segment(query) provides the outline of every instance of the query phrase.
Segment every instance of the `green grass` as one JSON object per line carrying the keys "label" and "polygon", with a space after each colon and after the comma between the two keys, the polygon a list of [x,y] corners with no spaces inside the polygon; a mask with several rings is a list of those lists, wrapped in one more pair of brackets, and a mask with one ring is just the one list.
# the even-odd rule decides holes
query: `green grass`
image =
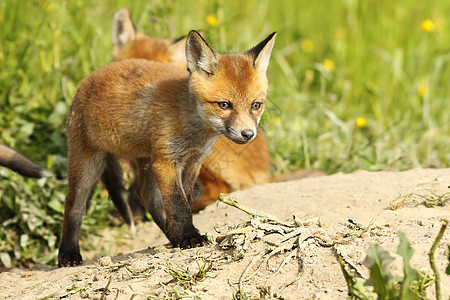
{"label": "green grass", "polygon": [[[276,173],[302,168],[316,168],[332,173],[341,171],[348,172],[358,169],[377,170],[402,170],[417,167],[449,167],[450,153],[450,107],[448,103],[450,92],[450,25],[447,17],[450,13],[450,3],[443,1],[334,0],[312,1],[161,1],[44,1],[6,0],[0,3],[0,142],[15,148],[35,161],[47,166],[60,178],[66,177],[65,157],[67,153],[64,124],[67,111],[80,80],[95,69],[110,62],[112,17],[118,9],[128,5],[138,27],[152,36],[173,37],[187,34],[190,29],[202,29],[211,46],[222,51],[240,51],[250,48],[273,31],[279,31],[268,74],[270,83],[269,103],[262,125],[268,137],[273,165]],[[3,201],[48,203],[53,194],[65,195],[65,184],[50,180],[42,187],[35,181],[24,179],[9,172],[2,172],[0,183],[0,225],[18,210],[9,210]],[[425,19],[430,19],[436,24],[433,32],[424,32],[420,25]],[[355,117],[365,118],[368,122],[361,129],[355,125]],[[207,25],[207,15],[215,15],[218,25]],[[324,69],[325,58],[334,62],[334,70]],[[425,95],[418,94],[419,86],[427,86]],[[104,196],[102,207],[110,205]],[[0,234],[6,229],[0,226]]]}

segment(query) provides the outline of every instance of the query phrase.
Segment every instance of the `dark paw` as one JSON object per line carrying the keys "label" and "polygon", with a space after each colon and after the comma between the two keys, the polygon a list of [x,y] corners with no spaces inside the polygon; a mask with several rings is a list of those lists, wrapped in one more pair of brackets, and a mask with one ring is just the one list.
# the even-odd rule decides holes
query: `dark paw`
{"label": "dark paw", "polygon": [[60,254],[58,257],[58,267],[62,267],[77,266],[82,264],[83,263],[82,256],[78,253],[69,253],[65,254]]}
{"label": "dark paw", "polygon": [[209,242],[206,236],[204,235],[198,235],[198,236],[187,238],[183,240],[180,244],[180,247],[184,249],[188,249],[198,247],[204,246],[209,244]]}

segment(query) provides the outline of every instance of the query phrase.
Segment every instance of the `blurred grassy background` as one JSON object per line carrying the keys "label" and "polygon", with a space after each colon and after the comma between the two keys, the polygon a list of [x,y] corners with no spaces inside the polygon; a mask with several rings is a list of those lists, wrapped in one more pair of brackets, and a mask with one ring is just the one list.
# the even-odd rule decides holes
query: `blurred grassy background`
{"label": "blurred grassy background", "polygon": [[[128,7],[138,28],[151,36],[176,37],[187,34],[190,29],[202,29],[211,46],[222,51],[243,51],[253,46],[273,31],[279,31],[268,72],[270,84],[269,102],[262,125],[267,134],[275,173],[304,168],[317,168],[329,173],[348,172],[358,169],[377,170],[401,170],[418,167],[449,167],[450,149],[450,25],[447,17],[450,13],[450,2],[443,1],[333,0],[311,1],[189,1],[83,1],[79,0],[53,1],[5,0],[0,2],[0,141],[18,150],[35,161],[50,168],[59,178],[36,180],[25,179],[5,169],[0,168],[0,263],[11,266],[21,258],[53,263],[59,236],[65,188],[66,167],[65,118],[79,81],[95,69],[111,61],[111,27],[114,13],[122,7]],[[109,224],[108,213],[112,208],[105,195],[98,191],[95,197],[102,201],[92,201],[83,225],[84,247],[89,247],[85,232]]]}

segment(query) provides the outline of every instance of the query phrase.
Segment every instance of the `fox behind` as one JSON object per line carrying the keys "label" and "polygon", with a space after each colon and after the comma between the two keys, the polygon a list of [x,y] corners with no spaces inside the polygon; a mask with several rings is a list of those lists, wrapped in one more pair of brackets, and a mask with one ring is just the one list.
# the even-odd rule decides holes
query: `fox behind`
{"label": "fox behind", "polygon": [[113,43],[112,56],[115,61],[132,58],[142,58],[161,62],[171,64],[181,69],[186,69],[186,61],[185,50],[186,36],[175,39],[166,39],[150,38],[138,30],[132,21],[129,10],[127,8],[123,8],[116,13],[114,17],[112,41]]}
{"label": "fox behind", "polygon": [[[83,263],[78,243],[82,217],[98,180],[102,179],[114,204],[125,203],[115,187],[123,185],[119,157],[131,160],[136,164],[138,172],[138,185],[137,192],[142,203],[173,245],[188,248],[208,244],[206,237],[200,234],[193,224],[189,203],[193,197],[195,181],[203,159],[209,152],[217,138],[222,135],[236,143],[244,144],[255,138],[259,121],[263,112],[268,85],[266,73],[276,34],[271,34],[258,45],[242,54],[226,55],[214,52],[197,31],[190,31],[186,43],[186,54],[188,73],[166,64],[139,59],[126,60],[112,63],[94,72],[82,81],[77,91],[67,119],[68,155],[68,169],[69,183],[65,206],[63,230],[58,259],[58,266],[77,265]],[[132,224],[130,207],[118,208],[127,223]]]}

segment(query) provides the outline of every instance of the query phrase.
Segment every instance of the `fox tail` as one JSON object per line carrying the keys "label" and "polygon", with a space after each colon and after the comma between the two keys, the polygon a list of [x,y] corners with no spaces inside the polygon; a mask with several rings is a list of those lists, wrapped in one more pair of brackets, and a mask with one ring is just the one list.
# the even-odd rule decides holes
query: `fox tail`
{"label": "fox tail", "polygon": [[43,167],[34,163],[16,151],[10,148],[0,144],[0,165],[10,169],[18,173],[23,176],[28,177],[35,178],[39,178],[52,176],[51,172]]}

